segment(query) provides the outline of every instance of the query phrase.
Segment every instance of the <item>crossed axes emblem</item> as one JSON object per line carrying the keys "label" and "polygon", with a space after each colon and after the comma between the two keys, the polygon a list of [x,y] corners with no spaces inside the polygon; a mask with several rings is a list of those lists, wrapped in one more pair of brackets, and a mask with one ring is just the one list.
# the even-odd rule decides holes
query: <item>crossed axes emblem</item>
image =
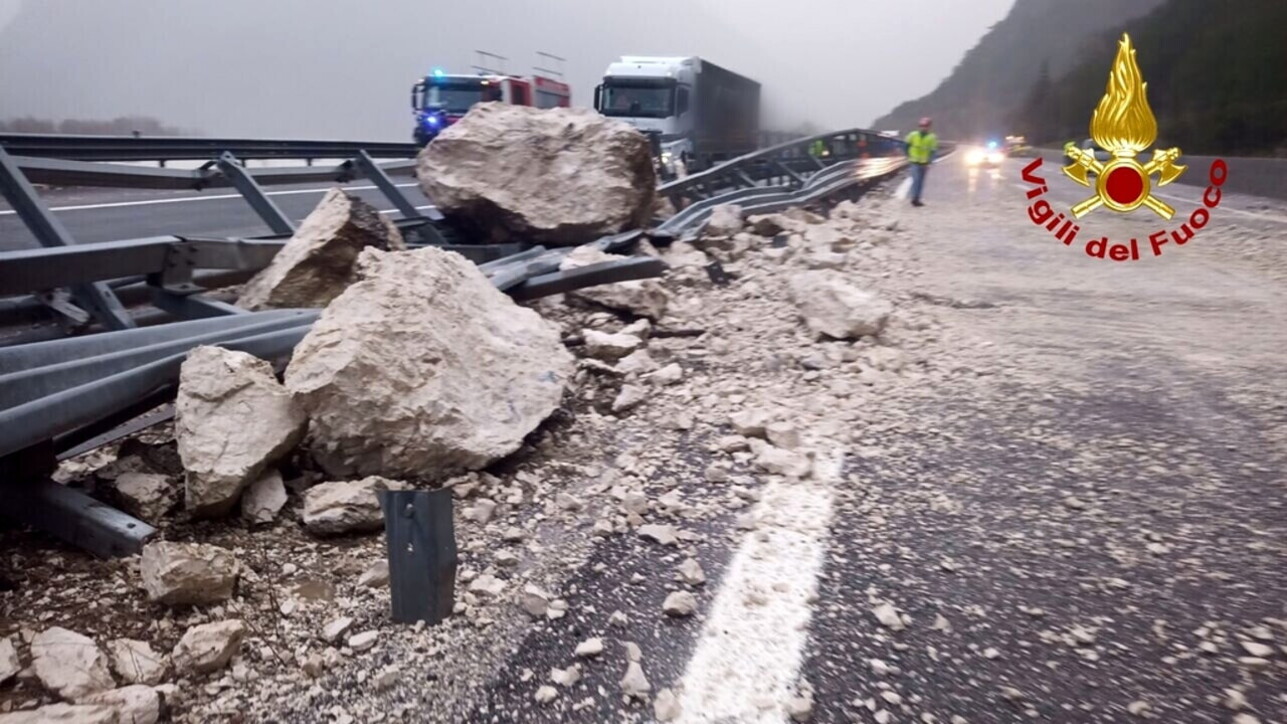
{"label": "crossed axes emblem", "polygon": [[1187,166],[1174,164],[1181,154],[1178,148],[1155,151],[1149,163],[1141,165],[1131,152],[1116,152],[1112,160],[1104,163],[1096,159],[1093,151],[1072,147],[1067,152],[1073,163],[1063,168],[1065,175],[1084,186],[1092,186],[1087,172],[1096,173],[1096,195],[1072,207],[1072,213],[1076,219],[1103,205],[1118,211],[1129,211],[1144,205],[1165,219],[1172,219],[1175,209],[1151,193],[1150,176],[1160,174],[1157,186],[1168,185],[1187,170]]}

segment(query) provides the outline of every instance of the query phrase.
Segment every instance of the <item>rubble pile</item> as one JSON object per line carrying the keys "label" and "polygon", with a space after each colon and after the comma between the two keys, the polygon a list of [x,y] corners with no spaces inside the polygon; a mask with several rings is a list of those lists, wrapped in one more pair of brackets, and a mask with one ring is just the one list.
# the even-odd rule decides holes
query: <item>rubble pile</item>
{"label": "rubble pile", "polygon": [[338,188],[331,188],[273,260],[244,286],[236,304],[251,310],[274,308],[323,308],[355,280],[355,264],[362,249],[401,250],[407,248],[395,224],[367,202]]}
{"label": "rubble pile", "polygon": [[[69,706],[87,722],[137,710],[136,721],[154,721],[168,708],[176,721],[204,721],[251,709],[278,718],[325,711],[337,722],[468,717],[454,707],[532,626],[569,635],[566,662],[530,679],[526,702],[571,712],[587,695],[590,676],[616,689],[609,694],[666,721],[679,716],[683,697],[625,634],[638,626],[700,627],[718,577],[701,524],[734,515],[738,530],[754,530],[785,514],[757,506],[763,484],[810,485],[820,448],[855,420],[826,402],[861,395],[886,376],[914,374],[914,367],[885,343],[910,323],[887,301],[878,324],[854,297],[867,293],[865,264],[892,235],[879,210],[850,205],[824,217],[800,211],[743,219],[739,209],[721,210],[702,238],[661,251],[676,270],[663,281],[626,282],[518,306],[458,255],[434,249],[395,253],[363,248],[348,281],[298,348],[280,384],[267,364],[236,352],[199,348],[184,366],[174,443],[186,472],[184,511],[165,501],[167,473],[134,457],[116,463],[115,487],[149,505],[167,540],[151,543],[137,561],[112,562],[112,575],[87,577],[66,593],[101,579],[112,613],[78,620],[77,631],[53,627],[67,612],[0,630],[0,676],[18,680],[21,699],[0,699],[0,724],[7,706],[58,717]],[[453,491],[460,558],[453,615],[438,627],[392,625],[378,489],[432,485]],[[657,561],[662,579],[647,622],[593,603],[597,592],[577,588],[568,578],[604,538],[620,539]],[[76,659],[37,663],[38,641],[78,636]],[[578,249],[566,265],[597,264],[605,255]],[[720,261],[731,281],[717,286],[704,268]],[[532,435],[561,406],[571,419]],[[813,259],[837,254],[821,277]],[[189,518],[213,516],[225,521],[190,523]],[[426,704],[425,685],[442,694]]]}
{"label": "rubble pile", "polygon": [[649,144],[643,135],[625,123],[604,117],[590,109],[543,109],[497,103],[481,103],[435,139],[420,153],[417,170],[421,188],[447,218],[493,241],[520,240],[552,245],[575,245],[642,225],[651,215],[656,181]]}

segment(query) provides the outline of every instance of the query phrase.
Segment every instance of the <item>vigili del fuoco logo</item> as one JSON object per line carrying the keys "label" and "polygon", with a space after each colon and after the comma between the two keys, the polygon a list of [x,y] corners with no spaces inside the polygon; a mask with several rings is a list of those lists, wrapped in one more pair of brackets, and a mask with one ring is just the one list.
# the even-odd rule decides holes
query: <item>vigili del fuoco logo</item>
{"label": "vigili del fuoco logo", "polygon": [[[1028,208],[1029,218],[1067,246],[1072,246],[1082,231],[1079,220],[1101,207],[1120,213],[1131,213],[1143,206],[1169,221],[1175,216],[1175,209],[1153,193],[1153,176],[1158,176],[1156,186],[1165,186],[1183,175],[1189,167],[1177,164],[1182,154],[1179,148],[1156,149],[1146,164],[1136,158],[1155,143],[1158,132],[1157,122],[1147,101],[1147,89],[1128,35],[1124,34],[1109,76],[1106,90],[1091,118],[1090,133],[1096,145],[1110,156],[1106,159],[1098,158],[1094,149],[1066,148],[1071,164],[1062,168],[1063,174],[1083,186],[1092,188],[1095,194],[1070,208],[1071,217],[1055,210],[1043,196],[1050,190],[1046,180],[1037,174],[1044,160],[1039,157],[1023,169],[1022,179],[1033,186],[1026,197],[1035,200]],[[1162,229],[1146,238],[1153,256],[1160,256],[1167,244],[1184,245],[1210,222],[1210,211],[1221,203],[1221,187],[1228,178],[1228,166],[1222,158],[1212,162],[1203,201],[1177,229]],[[1106,236],[1084,242],[1086,255],[1115,262],[1141,259],[1139,240],[1115,243]]]}

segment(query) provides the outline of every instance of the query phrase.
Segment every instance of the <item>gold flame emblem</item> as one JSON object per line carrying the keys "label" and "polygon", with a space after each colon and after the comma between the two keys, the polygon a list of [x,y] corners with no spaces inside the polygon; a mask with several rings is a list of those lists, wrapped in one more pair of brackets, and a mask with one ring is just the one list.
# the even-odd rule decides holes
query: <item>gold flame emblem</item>
{"label": "gold flame emblem", "polygon": [[1083,186],[1092,186],[1087,172],[1095,174],[1095,195],[1072,208],[1073,217],[1079,218],[1102,205],[1119,212],[1128,212],[1145,205],[1165,219],[1172,218],[1175,209],[1151,194],[1151,176],[1159,173],[1158,186],[1164,186],[1179,177],[1188,167],[1174,164],[1181,154],[1178,148],[1154,151],[1152,158],[1147,164],[1141,164],[1134,158],[1154,144],[1157,136],[1157,124],[1147,100],[1147,83],[1143,80],[1129,36],[1124,33],[1108,81],[1106,91],[1093,114],[1090,125],[1091,135],[1097,145],[1112,155],[1106,162],[1097,159],[1093,150],[1071,147],[1066,151],[1072,163],[1063,169],[1065,174]]}

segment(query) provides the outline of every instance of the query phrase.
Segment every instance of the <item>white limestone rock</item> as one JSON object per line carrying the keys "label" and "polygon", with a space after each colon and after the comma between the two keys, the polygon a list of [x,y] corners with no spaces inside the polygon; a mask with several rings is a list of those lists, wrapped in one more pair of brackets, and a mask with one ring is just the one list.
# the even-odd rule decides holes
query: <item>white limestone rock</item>
{"label": "white limestone rock", "polygon": [[145,544],[140,561],[140,572],[143,586],[150,601],[170,605],[198,605],[218,603],[232,597],[240,568],[238,561],[228,550],[216,546],[205,544],[158,541]]}
{"label": "white limestone rock", "polygon": [[232,509],[244,488],[260,476],[268,467],[291,451],[303,436],[307,420],[303,412],[277,380],[269,363],[247,354],[210,346],[193,348],[182,365],[176,403],[175,433],[178,451],[185,470],[185,507],[196,517],[222,516]]}
{"label": "white limestone rock", "polygon": [[403,250],[407,246],[393,222],[364,200],[339,188],[331,188],[266,268],[261,271],[245,285],[237,303],[241,307],[254,310],[270,308],[323,308],[355,280],[354,265],[363,248],[372,247],[384,250]]}
{"label": "white limestone rock", "polygon": [[428,248],[402,253],[363,252],[358,263],[361,279],[332,302],[295,350],[285,382],[310,417],[308,444],[313,457],[332,475],[443,479],[464,471],[480,469],[520,448],[524,438],[561,404],[565,386],[574,371],[574,357],[563,347],[558,328],[496,289],[473,264],[453,252]]}

